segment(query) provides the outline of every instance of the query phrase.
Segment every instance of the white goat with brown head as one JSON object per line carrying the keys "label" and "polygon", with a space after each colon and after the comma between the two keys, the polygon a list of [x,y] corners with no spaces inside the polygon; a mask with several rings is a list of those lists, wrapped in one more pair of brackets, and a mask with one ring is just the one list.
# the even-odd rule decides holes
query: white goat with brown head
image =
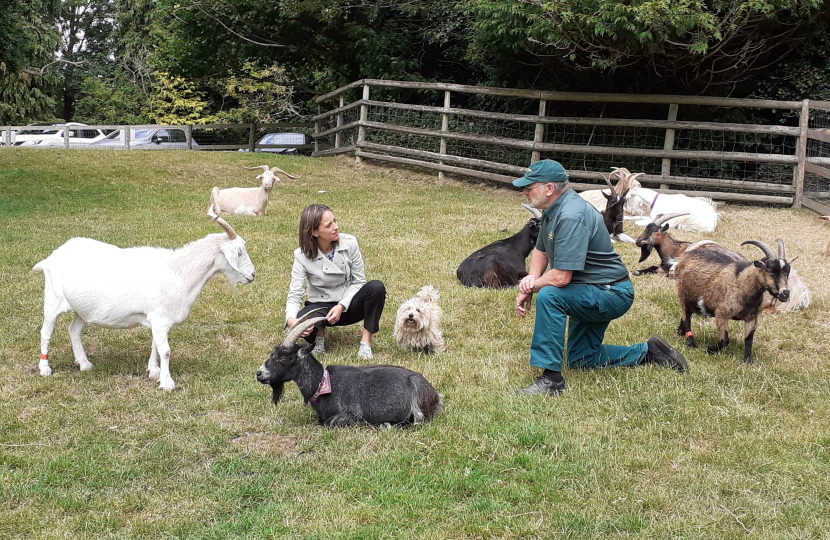
{"label": "white goat with brown head", "polygon": [[244,215],[259,216],[268,214],[266,209],[274,184],[281,181],[274,173],[279,172],[293,179],[302,177],[289,174],[275,166],[270,168],[266,165],[254,167],[242,167],[249,170],[263,169],[263,173],[256,177],[263,182],[259,188],[241,188],[237,187],[222,189],[216,187],[212,189],[208,212],[217,214],[224,213],[238,215]]}

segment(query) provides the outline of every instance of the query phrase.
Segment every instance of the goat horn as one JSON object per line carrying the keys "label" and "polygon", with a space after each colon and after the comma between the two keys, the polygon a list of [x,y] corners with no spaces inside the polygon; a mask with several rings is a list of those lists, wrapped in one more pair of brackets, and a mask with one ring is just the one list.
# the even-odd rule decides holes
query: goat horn
{"label": "goat horn", "polygon": [[543,214],[542,211],[527,204],[522,204],[523,208],[524,207],[529,211],[530,211],[533,217],[539,219],[541,218]]}
{"label": "goat horn", "polygon": [[244,169],[250,170],[263,169],[264,172],[268,172],[269,169],[267,165],[260,165],[262,166],[249,167],[243,166]]}
{"label": "goat horn", "polygon": [[293,179],[297,179],[301,178],[301,175],[293,175],[284,171],[279,168],[275,166],[270,168],[271,172],[279,172]]}
{"label": "goat horn", "polygon": [[613,193],[614,191],[614,187],[611,183],[609,177],[605,176],[604,174],[600,173],[606,183]]}
{"label": "goat horn", "polygon": [[294,325],[290,329],[281,346],[284,347],[292,347],[306,329],[320,321],[326,319],[326,317],[312,317],[317,314],[328,310],[324,306],[310,311],[295,321]]}
{"label": "goat horn", "polygon": [[[211,220],[219,224],[226,232],[229,240],[233,240],[237,238],[237,235],[233,229],[225,220],[214,213],[211,217]],[[213,211],[212,207],[207,214],[211,215]]]}
{"label": "goat horn", "polygon": [[776,241],[778,246],[779,258],[785,260],[786,260],[784,243],[782,239],[778,238]]}
{"label": "goat horn", "polygon": [[746,245],[754,245],[759,248],[763,251],[767,258],[772,259],[777,258],[771,249],[766,244],[761,241],[753,240],[742,242],[741,246]]}
{"label": "goat horn", "polygon": [[668,214],[659,214],[656,218],[653,223],[658,226],[662,225],[671,219],[691,214],[689,213],[672,213]]}

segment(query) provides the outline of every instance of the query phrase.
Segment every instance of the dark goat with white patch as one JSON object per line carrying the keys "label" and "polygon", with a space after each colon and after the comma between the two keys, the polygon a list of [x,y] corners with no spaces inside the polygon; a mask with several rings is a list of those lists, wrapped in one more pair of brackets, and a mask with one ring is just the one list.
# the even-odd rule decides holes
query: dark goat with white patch
{"label": "dark goat with white patch", "polygon": [[526,259],[534,247],[539,233],[542,212],[525,204],[524,206],[533,214],[533,218],[517,233],[511,237],[494,242],[474,252],[463,261],[457,270],[457,276],[463,285],[471,287],[494,288],[498,289],[516,286],[527,274]]}
{"label": "dark goat with white patch", "polygon": [[629,190],[627,188],[623,193],[619,194],[615,191],[608,178],[604,178],[610,189],[610,194],[602,193],[607,201],[605,209],[600,212],[602,214],[604,223],[613,243],[618,239],[630,243],[635,243],[634,239],[625,234],[623,230],[624,207]]}
{"label": "dark goat with white patch", "polygon": [[737,252],[727,253],[717,250],[701,249],[689,250],[682,255],[675,270],[682,316],[677,334],[687,337],[687,346],[697,348],[691,328],[691,318],[693,313],[715,318],[719,336],[719,342],[707,347],[707,353],[712,354],[720,351],[729,344],[728,325],[729,320],[745,320],[744,363],[752,363],[752,347],[759,316],[764,306],[764,293],[767,292],[782,302],[786,302],[790,295],[788,283],[790,264],[786,261],[783,241],[778,239],[778,257],[764,242],[753,240],[744,242],[740,245],[754,245],[764,252],[765,258],[750,262]]}
{"label": "dark goat with white patch", "polygon": [[435,414],[443,411],[442,397],[421,374],[401,367],[388,365],[354,366],[328,366],[325,370],[311,353],[313,344],[301,345],[295,343],[305,330],[326,317],[308,317],[319,314],[316,309],[306,314],[295,323],[282,343],[274,348],[269,358],[256,372],[258,382],[272,386],[274,405],[279,403],[286,382],[295,381],[306,403],[310,403],[317,415],[319,423],[326,427],[340,427],[353,425],[398,426],[407,426],[431,420]]}

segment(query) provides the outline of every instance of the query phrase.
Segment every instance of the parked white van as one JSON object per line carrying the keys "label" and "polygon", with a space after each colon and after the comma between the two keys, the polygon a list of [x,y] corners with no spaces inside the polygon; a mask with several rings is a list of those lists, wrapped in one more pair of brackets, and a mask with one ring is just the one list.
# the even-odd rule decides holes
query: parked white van
{"label": "parked white van", "polygon": [[52,147],[65,145],[64,130],[68,129],[70,146],[87,145],[104,138],[106,134],[98,128],[90,128],[87,124],[69,122],[65,124],[36,124],[14,133],[12,146],[27,147]]}

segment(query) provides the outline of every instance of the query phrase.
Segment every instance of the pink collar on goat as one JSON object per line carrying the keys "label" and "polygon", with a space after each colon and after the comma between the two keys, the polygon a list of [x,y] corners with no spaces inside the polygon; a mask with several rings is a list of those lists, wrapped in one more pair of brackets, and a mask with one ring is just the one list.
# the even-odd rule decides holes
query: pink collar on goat
{"label": "pink collar on goat", "polygon": [[328,371],[324,369],[323,376],[317,390],[313,395],[308,401],[312,403],[316,402],[321,395],[328,394],[332,393],[331,385],[330,376]]}
{"label": "pink collar on goat", "polygon": [[657,199],[659,197],[659,193],[657,193],[654,198],[651,204],[650,209],[653,209]]}

